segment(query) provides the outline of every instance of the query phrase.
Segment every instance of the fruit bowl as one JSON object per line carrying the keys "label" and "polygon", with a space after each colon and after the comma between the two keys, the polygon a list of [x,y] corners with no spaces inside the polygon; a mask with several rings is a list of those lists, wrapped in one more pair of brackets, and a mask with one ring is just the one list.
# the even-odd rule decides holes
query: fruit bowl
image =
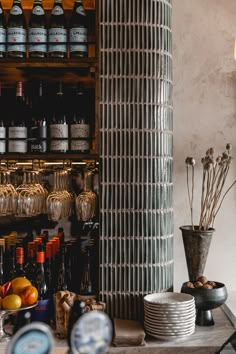
{"label": "fruit bowl", "polygon": [[5,317],[11,314],[16,313],[20,311],[27,310],[34,308],[36,305],[37,307],[37,301],[35,304],[28,306],[21,307],[17,309],[10,310],[4,309],[0,310],[0,343],[3,342],[9,341],[11,339],[11,335],[10,334],[5,332],[4,329],[4,323]]}
{"label": "fruit bowl", "polygon": [[181,290],[182,293],[186,293],[194,296],[195,300],[195,304],[197,312],[196,319],[196,324],[202,326],[209,326],[214,325],[214,322],[211,310],[216,308],[224,304],[228,296],[226,286],[222,283],[215,281],[216,287],[212,289],[198,288],[192,288],[185,285],[186,283],[183,284]]}

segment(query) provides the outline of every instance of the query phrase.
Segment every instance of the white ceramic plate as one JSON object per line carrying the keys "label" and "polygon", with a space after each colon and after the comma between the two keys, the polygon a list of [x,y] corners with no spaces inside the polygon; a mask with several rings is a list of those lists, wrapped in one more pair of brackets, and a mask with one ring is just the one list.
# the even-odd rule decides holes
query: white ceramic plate
{"label": "white ceramic plate", "polygon": [[152,316],[146,315],[145,313],[145,320],[152,321],[150,322],[161,324],[165,326],[166,325],[173,324],[171,325],[176,325],[189,324],[195,322],[196,316],[193,316],[189,318],[183,319],[179,319],[181,320],[174,318],[167,319],[165,318],[155,318]]}
{"label": "white ceramic plate", "polygon": [[164,324],[159,322],[151,321],[150,319],[146,318],[145,319],[145,323],[156,328],[171,329],[185,329],[193,326],[194,324],[195,326],[195,317],[192,321],[179,324],[180,323],[166,323]]}
{"label": "white ceramic plate", "polygon": [[144,302],[146,302],[156,304],[173,304],[194,302],[194,298],[192,295],[184,293],[177,293],[165,292],[163,293],[157,293],[146,295],[144,298]]}
{"label": "white ceramic plate", "polygon": [[188,316],[194,314],[195,314],[196,310],[195,307],[193,308],[188,310],[182,311],[158,311],[151,309],[144,308],[144,313],[149,313],[153,314],[154,317],[155,315],[160,317],[171,316]]}
{"label": "white ceramic plate", "polygon": [[154,333],[147,331],[149,330],[144,331],[149,335],[160,340],[169,341],[174,341],[184,339],[189,336],[193,334],[194,333],[194,329],[193,332],[186,335],[176,336],[167,336],[152,334]]}
{"label": "white ceramic plate", "polygon": [[195,330],[195,326],[192,326],[191,328],[184,330],[163,330],[154,328],[149,326],[145,323],[144,325],[145,329],[154,334],[161,335],[169,335],[167,336],[174,335],[186,335],[193,332]]}

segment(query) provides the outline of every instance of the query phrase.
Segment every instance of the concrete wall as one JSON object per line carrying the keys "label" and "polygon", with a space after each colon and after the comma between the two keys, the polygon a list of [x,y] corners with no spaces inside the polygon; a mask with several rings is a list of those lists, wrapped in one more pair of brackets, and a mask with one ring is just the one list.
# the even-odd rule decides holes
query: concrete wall
{"label": "concrete wall", "polygon": [[[187,197],[185,165],[184,161],[187,156],[194,156],[198,162],[195,189],[195,222],[198,223],[199,213],[199,199],[201,191],[201,159],[209,147],[214,147],[217,153],[223,152],[227,142],[231,142],[233,146],[232,153],[234,157],[227,185],[231,184],[236,177],[236,62],[234,58],[234,42],[236,38],[236,0],[173,0],[173,50],[174,72],[174,178],[175,186],[174,196],[175,218],[175,290],[179,291],[183,281],[187,280],[187,270],[181,234],[178,226],[190,224],[190,215]],[[205,275],[210,279],[224,282],[229,290],[236,290],[236,186],[225,200],[215,223],[216,231],[211,245],[205,270]]]}

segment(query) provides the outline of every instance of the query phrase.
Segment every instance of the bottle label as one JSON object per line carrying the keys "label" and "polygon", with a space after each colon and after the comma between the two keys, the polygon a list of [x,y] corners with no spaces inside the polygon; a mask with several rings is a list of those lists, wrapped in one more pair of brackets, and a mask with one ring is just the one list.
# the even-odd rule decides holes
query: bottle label
{"label": "bottle label", "polygon": [[15,15],[21,15],[23,13],[22,8],[17,5],[15,5],[11,8],[10,13],[10,14]]}
{"label": "bottle label", "polygon": [[66,124],[51,124],[50,127],[50,137],[53,138],[68,138],[68,125]]}
{"label": "bottle label", "polygon": [[74,138],[89,138],[90,136],[90,126],[87,124],[72,124],[71,127],[71,137]]}
{"label": "bottle label", "polygon": [[84,6],[80,6],[76,8],[76,13],[80,14],[78,15],[86,16],[86,13],[83,7]]}
{"label": "bottle label", "polygon": [[29,42],[33,43],[37,43],[37,45],[35,45],[29,44],[29,52],[37,51],[40,52],[45,52],[47,51],[47,47],[46,44],[42,44],[42,45],[39,43],[46,43],[47,41],[47,30],[42,28],[30,28],[29,31]]}
{"label": "bottle label", "polygon": [[0,8],[0,14],[4,13],[3,12],[2,8]]}
{"label": "bottle label", "polygon": [[4,141],[0,140],[0,152],[1,154],[6,152],[6,141]]}
{"label": "bottle label", "polygon": [[[8,43],[22,43],[22,42],[26,43],[26,30],[22,28],[14,27],[10,28],[8,28],[7,35],[7,39]],[[26,44],[12,45],[9,44],[8,47],[8,52],[16,51],[25,52],[26,50]]]}
{"label": "bottle label", "polygon": [[71,28],[70,31],[70,42],[78,42],[79,44],[74,44],[74,43],[70,45],[70,51],[73,52],[77,51],[82,52],[87,52],[87,45],[84,45],[80,43],[86,43],[88,38],[88,33],[87,29],[82,27],[77,27],[79,28]]}
{"label": "bottle label", "polygon": [[27,137],[27,128],[25,127],[9,127],[9,138],[14,139],[26,139]]}
{"label": "bottle label", "polygon": [[53,151],[68,151],[69,147],[68,142],[68,140],[51,140],[50,145],[50,150]]}
{"label": "bottle label", "polygon": [[0,28],[0,52],[6,52],[6,45],[3,43],[6,43],[6,29],[2,28]]}
{"label": "bottle label", "polygon": [[[53,52],[57,51],[62,52],[67,52],[67,44],[66,46],[67,40],[67,30],[62,28],[51,28],[53,29],[49,29],[49,43],[50,41],[49,48],[49,52]],[[60,43],[64,43],[65,44],[60,44]],[[58,44],[53,44],[56,43]]]}
{"label": "bottle label", "polygon": [[40,15],[44,15],[45,13],[44,9],[40,6],[37,5],[33,8],[32,13],[32,14],[40,16]]}
{"label": "bottle label", "polygon": [[26,141],[14,140],[9,140],[8,147],[8,152],[15,153],[27,153],[27,141],[25,140]]}
{"label": "bottle label", "polygon": [[52,10],[52,14],[57,16],[65,14],[64,13],[63,8],[59,6],[55,6]]}
{"label": "bottle label", "polygon": [[71,151],[88,151],[90,150],[90,146],[89,141],[85,140],[71,140]]}
{"label": "bottle label", "polygon": [[6,128],[4,127],[0,127],[0,139],[5,139],[6,137]]}
{"label": "bottle label", "polygon": [[34,152],[45,153],[47,150],[47,143],[46,141],[36,140],[38,141],[31,142],[30,145],[30,152]]}

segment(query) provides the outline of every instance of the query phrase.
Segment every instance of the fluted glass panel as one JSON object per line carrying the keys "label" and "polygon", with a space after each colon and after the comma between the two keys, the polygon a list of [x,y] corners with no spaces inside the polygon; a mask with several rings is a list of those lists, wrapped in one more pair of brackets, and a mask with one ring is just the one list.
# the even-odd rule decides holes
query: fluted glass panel
{"label": "fluted glass panel", "polygon": [[100,68],[100,154],[101,176],[100,213],[101,228],[100,235],[100,298],[107,303],[108,312],[112,317],[129,318],[139,318],[142,314],[142,306],[143,296],[148,293],[172,290],[173,282],[173,139],[172,104],[172,33],[171,28],[172,0],[99,0]]}

